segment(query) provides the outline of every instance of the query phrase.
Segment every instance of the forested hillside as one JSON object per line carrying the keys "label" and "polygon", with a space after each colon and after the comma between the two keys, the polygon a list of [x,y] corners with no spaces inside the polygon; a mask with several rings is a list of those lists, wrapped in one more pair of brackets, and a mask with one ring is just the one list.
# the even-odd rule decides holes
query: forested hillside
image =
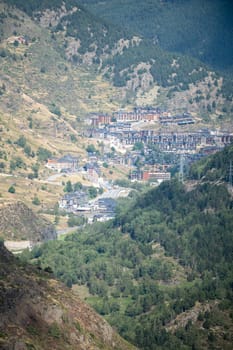
{"label": "forested hillside", "polygon": [[[173,67],[181,66],[184,74],[179,80],[180,73],[175,70],[169,74],[168,65],[162,69],[157,66],[158,60],[152,68],[152,74],[156,81],[161,82],[158,78],[155,73],[158,70],[162,72],[163,80],[162,86],[173,85],[178,85],[178,89],[187,89],[189,84],[203,78],[205,76],[190,76],[190,71],[185,73],[188,64],[195,64],[190,61],[191,58],[195,58],[207,65],[214,70],[221,71],[224,77],[222,92],[225,97],[232,98],[232,86],[231,82],[233,74],[233,65],[232,61],[233,51],[233,45],[232,41],[233,31],[233,6],[230,0],[198,1],[189,0],[167,1],[149,0],[141,2],[136,2],[131,0],[121,1],[112,0],[107,2],[103,2],[96,0],[81,0],[81,3],[91,12],[107,21],[124,29],[128,32],[148,40],[148,45],[150,49],[143,47],[144,55],[148,58],[153,56],[150,51],[154,49],[155,55],[158,47],[172,53],[175,60],[179,57],[178,53],[187,56]],[[200,66],[203,75],[206,68]],[[175,75],[175,81],[170,77]],[[183,79],[184,85],[180,84]],[[169,80],[165,75],[169,75]]]}
{"label": "forested hillside", "polygon": [[193,165],[189,171],[189,175],[190,179],[198,180],[202,179],[204,181],[213,181],[217,182],[222,181],[232,184],[233,179],[232,178],[232,174],[233,152],[233,146],[231,145],[224,148],[222,152],[218,152],[210,157],[206,157],[201,160]]}
{"label": "forested hillside", "polygon": [[216,68],[232,71],[233,67],[232,59],[233,51],[232,37],[233,33],[233,23],[232,19],[233,9],[232,1],[226,0],[216,0],[210,1],[194,0],[175,0],[167,1],[149,0],[136,2],[132,0],[121,1],[113,0],[105,2],[97,0],[80,0],[81,3],[92,12],[108,21],[120,26],[128,31],[151,40],[165,49],[172,52],[177,52],[195,57],[208,64],[212,65]]}
{"label": "forested hillside", "polygon": [[105,321],[61,283],[54,280],[49,272],[34,268],[22,263],[5,248],[1,239],[0,244],[0,273],[1,277],[0,286],[0,346],[1,350],[19,349],[26,350],[43,350],[47,349],[62,350],[79,350],[94,349],[110,350],[117,349],[132,350],[135,348],[118,336],[109,325]]}
{"label": "forested hillside", "polygon": [[[52,32],[49,28],[45,28],[33,18],[15,7],[11,7],[8,2],[0,1],[0,103],[1,107],[0,120],[0,172],[6,175],[0,182],[0,201],[5,203],[9,201],[24,201],[28,205],[40,210],[44,202],[46,207],[53,208],[63,191],[62,186],[51,187],[50,183],[43,184],[38,182],[38,178],[45,180],[48,174],[45,166],[47,159],[53,156],[58,157],[64,154],[70,153],[79,157],[85,155],[85,140],[82,136],[85,118],[90,113],[103,110],[108,113],[119,108],[119,101],[122,101],[121,92],[101,77],[94,67],[87,68],[68,61],[64,53],[64,38],[54,37]],[[20,4],[27,7],[35,3],[28,1]],[[37,1],[36,6],[44,5]]]}
{"label": "forested hillside", "polygon": [[122,92],[122,105],[132,102],[138,104],[142,101],[147,104],[155,104],[165,107],[190,110],[196,113],[202,113],[203,118],[213,117],[223,119],[232,117],[232,73],[231,58],[233,49],[231,44],[232,24],[230,15],[231,5],[226,1],[222,2],[218,1],[202,3],[189,0],[172,2],[149,1],[137,3],[131,1],[121,2],[112,1],[106,2],[73,0],[69,1],[43,1],[39,3],[32,0],[25,2],[18,0],[10,0],[5,2],[24,11],[40,25],[47,28],[51,32],[52,43],[65,59],[80,67],[91,67]]}
{"label": "forested hillside", "polygon": [[[115,220],[106,223],[87,226],[73,235],[67,236],[64,241],[50,242],[23,255],[43,267],[50,266],[57,277],[62,279],[69,286],[74,286],[89,303],[113,325],[117,328],[121,335],[143,349],[230,349],[233,335],[232,280],[233,239],[232,235],[233,225],[233,204],[232,197],[225,184],[204,182],[195,185],[193,189],[187,190],[184,185],[176,181],[162,183],[159,187],[140,194],[132,195],[131,200],[120,203]],[[228,155],[224,161],[229,162]],[[224,154],[220,152],[219,159]]]}

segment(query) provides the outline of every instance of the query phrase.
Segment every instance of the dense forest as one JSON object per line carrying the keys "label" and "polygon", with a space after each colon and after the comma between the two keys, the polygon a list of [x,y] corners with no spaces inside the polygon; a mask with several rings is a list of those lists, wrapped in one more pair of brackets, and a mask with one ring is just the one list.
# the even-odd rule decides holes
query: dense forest
{"label": "dense forest", "polygon": [[219,182],[220,181],[224,181],[232,184],[232,171],[231,171],[233,160],[233,149],[232,145],[226,147],[220,152],[215,153],[212,157],[206,157],[192,165],[189,171],[189,175],[190,179],[194,180],[213,181]]}
{"label": "dense forest", "polygon": [[[217,69],[232,70],[233,66],[232,63],[233,47],[232,43],[233,27],[232,20],[233,6],[232,1],[226,0],[202,1],[184,0],[168,1],[148,0],[137,3],[133,0],[120,1],[112,0],[105,2],[97,0],[70,0],[65,2],[66,6],[68,10],[75,6],[82,10],[85,8],[89,16],[94,15],[95,22],[98,18],[112,26],[123,29],[131,35],[137,35],[157,44],[167,51],[185,54],[196,58],[207,64],[213,65]],[[19,0],[5,0],[8,4],[16,6],[30,15],[46,9],[57,9],[63,5],[64,1],[60,0],[43,0],[39,2],[34,0],[27,1]],[[76,16],[70,21],[77,25]]]}
{"label": "dense forest", "polygon": [[[53,271],[54,275],[64,281],[68,286],[77,285],[85,289],[85,299],[117,329],[122,336],[143,349],[230,349],[233,329],[232,321],[233,277],[232,273],[233,245],[233,217],[232,213],[233,205],[232,196],[224,182],[206,180],[201,182],[191,187],[174,180],[162,183],[159,187],[147,190],[143,193],[132,192],[130,199],[120,201],[115,219],[104,224],[100,223],[89,225],[68,236],[62,241],[49,242],[40,247],[36,247],[30,252],[25,252],[23,257],[32,261],[42,267]],[[216,166],[217,159],[224,159],[227,168],[232,152],[232,145],[230,147],[206,160],[206,171],[211,165]],[[194,173],[195,166],[190,170]],[[201,167],[199,162],[196,166]]]}
{"label": "dense forest", "polygon": [[[220,71],[224,76],[223,85],[221,91],[228,100],[232,99],[233,93],[231,80],[233,75],[233,66],[232,62],[233,48],[232,40],[233,30],[233,6],[232,1],[226,0],[203,1],[201,0],[196,1],[188,0],[167,1],[149,0],[135,3],[133,0],[121,1],[112,0],[107,2],[103,2],[98,0],[80,0],[83,6],[91,12],[108,22],[113,24],[133,35],[137,35],[143,39],[143,51],[148,60],[155,56],[157,59],[156,51],[160,48],[163,52],[162,59],[157,61],[152,65],[151,72],[156,82],[164,86],[175,85],[184,90],[188,88],[188,84],[198,81],[205,76],[205,64],[216,71]],[[169,75],[169,65],[162,62],[169,60],[168,52],[173,53],[175,61],[177,56],[181,60],[177,65],[172,67],[174,71]],[[190,71],[200,74],[196,76],[190,76]],[[194,64],[193,70],[188,70],[188,66]],[[199,63],[200,71],[195,69],[198,61]],[[144,47],[146,42],[150,49]],[[175,76],[175,81],[171,81],[173,76]],[[156,76],[158,71],[161,76]],[[196,64],[194,58],[198,59]],[[119,78],[117,72],[115,77]],[[151,54],[150,50],[155,51]]]}
{"label": "dense forest", "polygon": [[156,0],[148,0],[141,2],[136,2],[133,0],[112,0],[105,2],[98,0],[79,0],[89,11],[110,22],[133,33],[145,38],[149,39],[153,42],[160,45],[162,48],[171,52],[177,52],[195,57],[207,64],[213,65],[217,69],[233,69],[232,63],[233,47],[232,43],[233,27],[232,21],[233,7],[232,1],[226,0],[215,0],[211,1],[193,0],[160,1]]}
{"label": "dense forest", "polygon": [[[35,0],[31,0],[26,2],[23,0],[7,0],[6,3],[12,6],[16,6],[17,7],[28,14],[28,15],[32,16],[34,12],[46,10],[44,9],[56,9],[62,5],[63,1],[61,0],[43,0],[39,2]],[[72,5],[70,6],[72,6],[76,4],[76,0],[72,1],[72,0],[68,2]]]}

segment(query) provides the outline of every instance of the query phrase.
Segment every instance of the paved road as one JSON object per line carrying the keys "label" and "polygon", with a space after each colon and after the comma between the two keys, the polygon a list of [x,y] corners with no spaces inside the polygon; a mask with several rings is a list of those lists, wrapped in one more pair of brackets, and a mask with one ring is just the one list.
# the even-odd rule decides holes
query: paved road
{"label": "paved road", "polygon": [[124,188],[117,188],[115,189],[111,189],[105,192],[100,196],[97,198],[111,198],[116,199],[120,197],[127,197],[129,193],[131,190],[132,189]]}

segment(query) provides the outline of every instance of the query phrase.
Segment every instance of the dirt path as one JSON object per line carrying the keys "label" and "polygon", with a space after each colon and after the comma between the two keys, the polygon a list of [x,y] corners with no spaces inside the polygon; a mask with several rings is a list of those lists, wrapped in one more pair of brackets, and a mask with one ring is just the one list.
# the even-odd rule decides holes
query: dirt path
{"label": "dirt path", "polygon": [[29,241],[11,241],[8,240],[4,241],[4,244],[7,249],[12,252],[17,252],[17,253],[22,251],[23,250],[27,248],[31,248],[31,242]]}

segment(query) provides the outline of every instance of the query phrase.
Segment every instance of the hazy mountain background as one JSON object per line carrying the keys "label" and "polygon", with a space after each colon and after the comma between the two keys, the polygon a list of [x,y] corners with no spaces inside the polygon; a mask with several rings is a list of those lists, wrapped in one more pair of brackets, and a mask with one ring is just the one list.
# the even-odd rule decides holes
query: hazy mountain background
{"label": "hazy mountain background", "polygon": [[105,20],[127,30],[129,32],[150,40],[164,49],[171,52],[186,54],[194,57],[216,69],[232,72],[233,63],[232,58],[233,53],[232,40],[233,29],[232,20],[233,6],[232,1],[227,0],[223,1],[216,0],[212,1],[173,0],[169,1],[153,1],[149,0],[136,2],[131,0],[125,1],[91,1],[81,1],[82,4],[94,14],[99,16]]}

